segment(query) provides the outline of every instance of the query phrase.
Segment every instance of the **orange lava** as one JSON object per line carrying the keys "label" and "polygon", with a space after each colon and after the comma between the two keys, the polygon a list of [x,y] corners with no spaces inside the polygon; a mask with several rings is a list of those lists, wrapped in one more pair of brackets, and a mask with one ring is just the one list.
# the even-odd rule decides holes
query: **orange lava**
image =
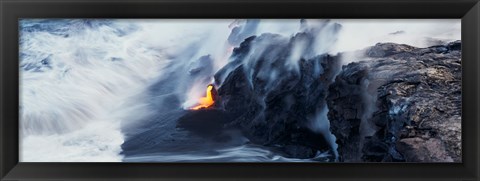
{"label": "orange lava", "polygon": [[208,85],[206,92],[206,97],[201,97],[199,100],[199,105],[196,106],[191,108],[193,110],[198,110],[203,108],[207,108],[213,105],[214,103],[213,97],[212,93],[213,85]]}

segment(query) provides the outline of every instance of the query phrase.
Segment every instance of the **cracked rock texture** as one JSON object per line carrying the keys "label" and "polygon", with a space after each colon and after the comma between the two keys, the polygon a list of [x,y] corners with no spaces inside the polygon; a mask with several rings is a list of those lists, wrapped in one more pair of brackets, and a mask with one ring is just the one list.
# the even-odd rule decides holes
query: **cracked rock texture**
{"label": "cracked rock texture", "polygon": [[361,60],[343,66],[334,83],[330,85],[327,100],[329,111],[328,116],[331,125],[330,129],[337,139],[340,161],[349,162],[361,162],[365,161],[382,162],[461,162],[461,41],[456,41],[447,44],[425,48],[418,48],[406,45],[390,43],[380,43],[356,53],[362,54]]}

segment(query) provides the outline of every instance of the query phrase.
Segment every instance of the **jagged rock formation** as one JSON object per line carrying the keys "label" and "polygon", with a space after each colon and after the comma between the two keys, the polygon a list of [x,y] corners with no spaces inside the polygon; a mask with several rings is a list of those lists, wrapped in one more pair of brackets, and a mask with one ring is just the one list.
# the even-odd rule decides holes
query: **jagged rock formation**
{"label": "jagged rock formation", "polygon": [[[234,49],[231,62],[218,72],[215,76],[216,84],[220,85],[218,92],[221,101],[218,105],[236,119],[228,126],[238,127],[251,142],[275,148],[284,153],[287,157],[304,158],[313,158],[319,151],[324,152],[331,149],[323,134],[310,129],[309,125],[319,110],[325,109],[326,104],[325,100],[328,86],[340,69],[340,61],[328,55],[313,56],[307,57],[313,54],[310,50],[313,39],[309,33],[300,33],[290,38],[272,34],[264,34],[260,36],[247,38],[239,47]],[[303,48],[298,50],[299,43]],[[303,56],[295,57],[295,53]]]}
{"label": "jagged rock formation", "polygon": [[354,62],[342,67],[341,72],[330,87],[327,99],[329,110],[328,116],[331,124],[331,130],[337,139],[340,161],[350,162],[367,161],[446,162],[461,162],[461,42],[457,41],[448,44],[424,48],[417,48],[412,46],[389,43],[380,43],[363,51],[364,61]]}

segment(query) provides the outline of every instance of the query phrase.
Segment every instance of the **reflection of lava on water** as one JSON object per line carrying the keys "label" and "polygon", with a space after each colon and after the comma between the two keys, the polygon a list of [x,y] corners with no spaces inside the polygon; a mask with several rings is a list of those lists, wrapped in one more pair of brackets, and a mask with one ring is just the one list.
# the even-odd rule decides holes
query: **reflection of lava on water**
{"label": "reflection of lava on water", "polygon": [[206,91],[206,95],[205,97],[201,97],[197,106],[190,108],[190,109],[194,110],[198,110],[200,109],[212,107],[215,102],[214,97],[214,91],[215,93],[214,86],[211,84],[209,84]]}

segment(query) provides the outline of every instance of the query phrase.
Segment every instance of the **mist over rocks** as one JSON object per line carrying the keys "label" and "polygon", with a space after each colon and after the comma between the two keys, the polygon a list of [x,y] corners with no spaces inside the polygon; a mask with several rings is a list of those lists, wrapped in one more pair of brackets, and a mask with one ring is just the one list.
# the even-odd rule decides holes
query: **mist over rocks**
{"label": "mist over rocks", "polygon": [[236,119],[227,126],[238,127],[252,143],[276,148],[282,152],[288,157],[303,158],[314,158],[318,153],[333,152],[326,134],[311,129],[310,125],[318,113],[326,107],[325,99],[328,87],[340,69],[340,61],[335,57],[325,54],[304,58],[314,54],[312,34],[306,33],[299,33],[289,38],[274,34],[264,34],[247,38],[239,47],[233,50],[231,62],[215,74],[216,85],[220,85],[217,92],[221,98],[220,107],[233,115]]}
{"label": "mist over rocks", "polygon": [[[461,42],[457,41],[425,48],[419,48],[405,44],[387,43],[380,43],[355,52],[354,60],[344,60],[350,58],[347,54],[353,52],[344,52],[334,56],[314,51],[317,41],[313,35],[318,31],[309,30],[290,37],[267,33],[257,36],[248,37],[234,49],[229,62],[215,74],[215,84],[218,88],[219,101],[215,107],[227,111],[234,119],[225,126],[238,128],[252,143],[279,149],[286,157],[303,158],[312,158],[321,153],[327,152],[334,156],[338,150],[339,161],[346,162],[457,162],[461,161],[461,85]],[[325,121],[330,123],[326,130],[315,129],[315,124],[325,124]],[[338,31],[342,26],[331,26],[333,32]],[[335,144],[330,140],[329,133],[336,137]],[[325,118],[320,117],[322,111],[328,112]],[[353,62],[342,67],[342,61]],[[329,161],[335,160],[332,156]]]}
{"label": "mist over rocks", "polygon": [[[460,101],[456,97],[460,92],[458,77],[459,65],[435,64],[439,58],[449,56],[460,57],[461,42],[449,42],[460,39],[461,20],[426,20],[292,19],[203,20],[185,19],[130,20],[68,19],[27,19],[19,20],[19,62],[20,84],[19,121],[20,145],[19,160],[26,162],[289,162],[368,161],[425,161],[436,160],[457,161],[460,157]],[[421,63],[408,63],[415,68],[399,65],[422,57]],[[424,71],[410,76],[394,74],[408,74],[412,69]],[[349,62],[358,62],[347,66],[342,72],[341,67]],[[329,104],[329,97],[340,100]],[[373,47],[352,53],[367,46]],[[392,42],[406,44],[381,43],[377,42]],[[341,72],[342,78],[334,79]],[[447,100],[438,100],[442,95]],[[446,95],[449,90],[453,96]],[[376,62],[366,63],[360,60]]]}
{"label": "mist over rocks", "polygon": [[[248,144],[258,145],[287,158],[308,159],[317,161],[366,162],[461,162],[461,42],[457,41],[446,44],[423,48],[417,48],[409,45],[390,43],[380,43],[356,52],[357,56],[351,63],[342,66],[343,60],[350,57],[342,53],[334,56],[327,54],[315,55],[314,43],[309,32],[302,32],[290,37],[267,33],[246,38],[233,52],[228,63],[215,73],[213,95],[215,101],[212,107],[186,113],[172,119],[176,120],[168,127],[179,129],[197,144],[208,142],[210,146],[220,147],[226,143],[235,145],[242,144],[243,140],[236,137],[245,137]],[[179,144],[174,149],[187,150],[179,139],[167,137],[172,140],[161,141],[151,146],[151,153],[158,149],[173,150],[165,146]],[[124,154],[130,154],[139,145],[123,144]],[[194,66],[188,73],[197,74],[206,68]],[[211,60],[209,56],[202,56],[199,61],[207,62]],[[209,146],[202,146],[200,150],[210,150]],[[149,131],[159,135],[160,129]],[[331,134],[335,136],[333,141]]]}
{"label": "mist over rocks", "polygon": [[237,20],[233,22],[230,26],[233,26],[231,33],[227,39],[230,45],[238,46],[245,39],[249,37],[254,35],[259,25],[260,21],[259,19],[249,19],[245,20]]}
{"label": "mist over rocks", "polygon": [[[148,118],[147,124],[133,131],[149,129],[138,134],[130,136],[122,146],[122,153],[128,157],[147,153],[154,154],[160,150],[170,155],[177,151],[206,154],[234,146],[251,145],[260,146],[264,151],[273,153],[266,154],[267,160],[274,160],[274,155],[289,159],[330,162],[444,162],[461,161],[461,59],[461,42],[457,41],[424,48],[419,48],[404,44],[380,43],[355,52],[341,52],[335,55],[328,54],[328,50],[335,41],[342,26],[328,21],[321,21],[311,28],[306,21],[301,21],[300,31],[289,36],[275,33],[250,34],[258,27],[258,21],[241,22],[233,28],[228,40],[233,49],[220,69],[214,69],[215,56],[208,54],[203,55],[191,62],[185,71],[172,71],[172,76],[166,77],[155,84],[153,93],[161,95],[155,97],[161,102],[175,103],[161,108],[168,113]],[[181,98],[166,91],[162,93],[165,87],[178,87],[175,76],[186,76],[194,85],[184,84],[183,88],[195,90],[196,94],[203,94],[207,85],[213,85],[212,94],[214,102],[211,106],[195,110],[187,109],[193,106],[179,106]],[[198,99],[192,99],[194,104]]]}
{"label": "mist over rocks", "polygon": [[380,43],[365,49],[363,57],[365,61],[354,62],[344,66],[334,82],[330,85],[327,100],[329,111],[328,116],[332,133],[336,136],[340,161],[349,162],[367,161],[372,162],[393,162],[397,161],[416,162],[461,162],[461,41],[456,41],[447,44],[423,48],[418,48],[406,45],[387,43]]}

